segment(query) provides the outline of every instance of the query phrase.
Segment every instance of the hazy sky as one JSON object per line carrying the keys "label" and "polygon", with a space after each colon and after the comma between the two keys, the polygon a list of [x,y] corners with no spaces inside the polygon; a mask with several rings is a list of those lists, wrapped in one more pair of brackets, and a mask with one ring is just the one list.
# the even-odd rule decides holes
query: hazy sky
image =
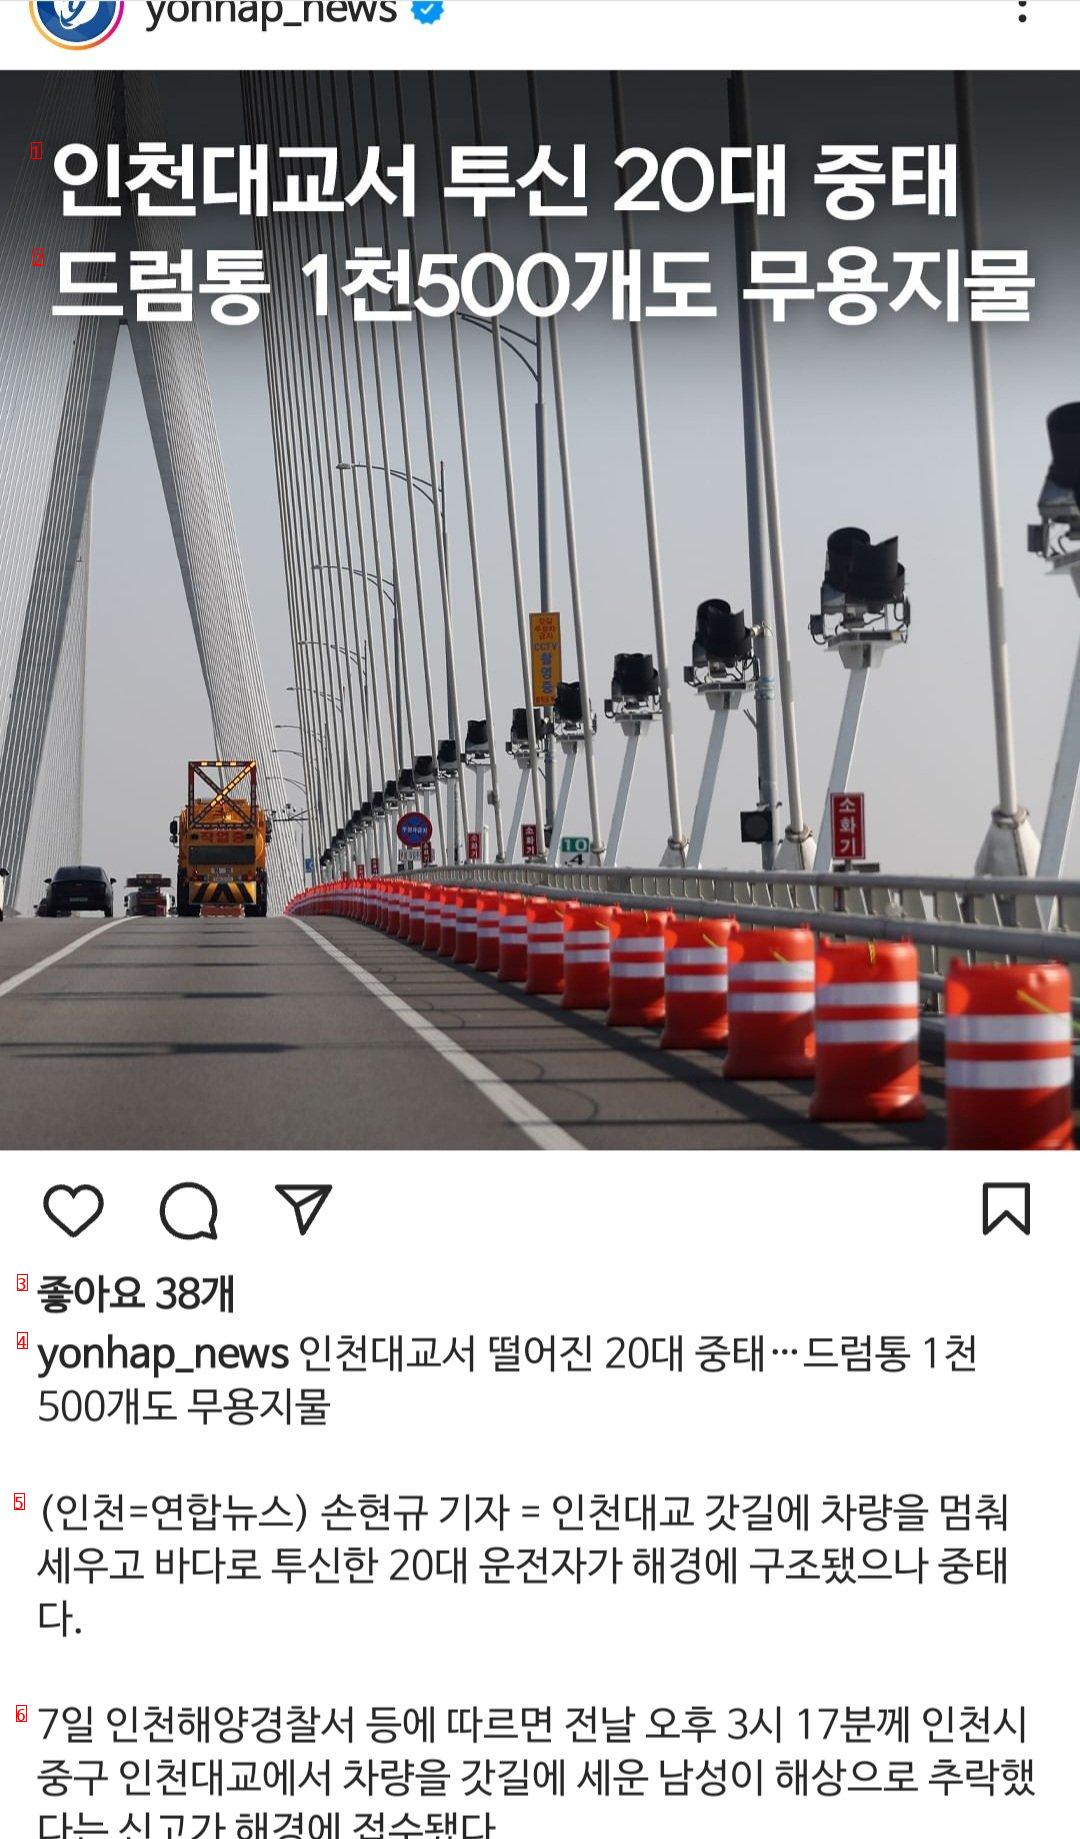
{"label": "hazy sky", "polygon": [[[840,663],[813,648],[805,625],[817,602],[826,534],[838,524],[864,524],[876,539],[899,531],[913,608],[912,638],[872,679],[852,783],[868,795],[870,852],[888,868],[963,873],[971,868],[996,798],[968,334],[915,305],[862,331],[835,327],[817,302],[769,332],[803,785],[816,830],[844,685]],[[999,74],[977,78],[985,246],[1030,248],[1037,285],[1031,326],[995,329],[992,350],[1020,790],[1038,823],[1044,809],[1079,628],[1076,596],[1026,553],[1025,533],[1046,468],[1045,413],[1080,393],[1077,333],[1080,253],[1071,230],[1080,142],[1080,78]],[[97,468],[87,696],[85,855],[118,875],[171,864],[167,825],[183,797],[185,760],[212,748],[208,711],[130,351],[122,334]],[[690,825],[707,718],[681,684],[697,602],[711,594],[748,603],[738,359],[728,214],[717,212],[645,226],[669,247],[715,249],[721,308],[718,320],[647,325],[646,346],[684,818]],[[653,648],[628,332],[592,318],[564,317],[563,334],[590,668],[596,704],[607,694],[614,650]],[[887,208],[850,229],[828,217],[809,180],[820,142],[945,142],[955,135],[950,78],[820,73],[752,79],[755,138],[787,141],[792,179],[788,222],[762,225],[763,242],[810,249],[812,269],[829,248],[849,242],[896,250],[959,242],[958,226]],[[261,330],[224,333],[206,323],[206,360],[275,720],[296,720]],[[499,746],[521,693],[490,338],[464,331]],[[717,147],[729,138],[722,78],[699,74],[627,81],[629,137],[656,147]],[[614,246],[605,199],[611,142],[606,78],[593,75],[542,79],[545,126],[553,142],[589,141],[597,198],[587,234],[556,227],[556,245]],[[462,718],[482,713],[445,325],[430,332],[440,450],[446,456]],[[160,84],[167,123],[177,136],[228,143],[242,136],[236,80],[169,76]],[[755,736],[742,718],[731,724],[705,859],[712,864],[757,862],[738,842],[738,809],[756,801]],[[646,742],[623,847],[623,862],[657,860],[668,830],[659,735]],[[530,608],[538,604],[530,379],[511,362],[517,479]],[[530,134],[523,78],[484,79],[487,140],[510,138],[524,170]],[[6,161],[17,159],[34,123],[33,78],[0,80]],[[447,130],[470,140],[465,79],[442,78]],[[564,611],[567,675],[575,675],[560,523],[553,530],[555,601]],[[601,720],[599,751],[604,807],[613,796],[622,738]],[[417,471],[424,439],[412,370],[409,387]],[[439,606],[434,555],[425,526],[425,569],[430,606]],[[460,246],[480,246],[470,215],[453,213]],[[582,774],[567,829],[587,830]],[[212,218],[197,235],[231,243]],[[410,628],[414,682],[420,683],[416,625]],[[508,806],[517,780],[507,761],[503,797]],[[409,80],[417,124],[424,90]]]}

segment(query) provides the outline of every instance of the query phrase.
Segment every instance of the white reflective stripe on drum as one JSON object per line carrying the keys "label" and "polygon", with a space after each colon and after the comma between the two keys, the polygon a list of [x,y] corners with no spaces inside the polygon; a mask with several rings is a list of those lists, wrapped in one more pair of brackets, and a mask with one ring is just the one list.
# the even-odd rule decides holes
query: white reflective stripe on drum
{"label": "white reflective stripe on drum", "polygon": [[668,950],[666,963],[677,966],[700,965],[725,966],[725,947],[707,947],[675,947]]}
{"label": "white reflective stripe on drum", "polygon": [[759,961],[753,962],[735,961],[730,964],[729,975],[733,983],[803,983],[812,981],[814,973],[813,960],[792,962],[776,960],[771,962]]}
{"label": "white reflective stripe on drum", "polygon": [[665,987],[668,994],[680,994],[699,993],[722,994],[728,989],[727,977],[721,975],[669,973],[665,980]]}
{"label": "white reflective stripe on drum", "polygon": [[527,933],[527,921],[523,918],[508,918],[500,916],[500,932],[507,934],[520,934],[524,937]]}
{"label": "white reflective stripe on drum", "polygon": [[767,992],[743,994],[732,993],[729,997],[729,1007],[732,1012],[786,1014],[801,1014],[811,1012],[814,1006],[813,994],[809,992],[792,991],[788,992]]}
{"label": "white reflective stripe on drum", "polygon": [[459,917],[456,928],[458,932],[476,933],[477,929],[475,923]]}
{"label": "white reflective stripe on drum", "polygon": [[662,978],[662,971],[660,967],[650,964],[642,964],[612,961],[611,966],[611,979],[645,978],[660,982]]}
{"label": "white reflective stripe on drum", "polygon": [[590,942],[610,942],[610,933],[606,928],[591,927],[567,930],[565,935],[568,945],[571,940],[580,940]]}
{"label": "white reflective stripe on drum", "polygon": [[565,956],[568,967],[583,964],[606,964],[610,963],[608,951],[602,949],[598,950],[585,950],[577,949],[572,951],[567,949]]}
{"label": "white reflective stripe on drum", "polygon": [[920,1000],[918,981],[904,982],[875,982],[844,984],[820,984],[817,990],[818,1008],[877,1007],[917,1007]]}
{"label": "white reflective stripe on drum", "polygon": [[641,938],[616,939],[611,942],[611,953],[618,956],[645,955],[652,957],[662,957],[665,949],[664,940],[660,938],[639,937]]}
{"label": "white reflective stripe on drum", "polygon": [[563,928],[560,922],[530,922],[529,927],[529,937],[543,937],[547,938],[554,937],[561,939],[563,935]]}
{"label": "white reflective stripe on drum", "polygon": [[946,1042],[976,1044],[1055,1043],[1070,1042],[1072,1035],[1071,1016],[1064,1014],[1046,1015],[976,1015],[948,1016],[946,1022]]}
{"label": "white reflective stripe on drum", "polygon": [[530,956],[544,955],[559,956],[563,955],[561,944],[536,941],[530,938],[528,945],[528,951]]}
{"label": "white reflective stripe on drum", "polygon": [[919,1019],[888,1018],[840,1022],[817,1020],[815,1028],[818,1045],[841,1044],[873,1044],[917,1042],[919,1037]]}
{"label": "white reflective stripe on drum", "polygon": [[1073,1079],[1072,1055],[1061,1055],[1038,1060],[946,1060],[946,1085],[955,1089],[1015,1090],[1056,1089],[1071,1086]]}

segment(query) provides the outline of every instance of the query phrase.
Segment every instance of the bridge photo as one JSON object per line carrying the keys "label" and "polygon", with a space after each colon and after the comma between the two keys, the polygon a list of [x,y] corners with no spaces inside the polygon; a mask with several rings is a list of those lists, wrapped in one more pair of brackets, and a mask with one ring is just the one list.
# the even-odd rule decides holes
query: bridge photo
{"label": "bridge photo", "polygon": [[83,67],[0,77],[0,1143],[18,1149],[1072,1149],[1080,964],[1080,847],[1073,823],[1080,763],[1080,373],[1075,332],[1080,250],[1067,234],[1080,132],[1075,73],[388,72],[118,73]]}

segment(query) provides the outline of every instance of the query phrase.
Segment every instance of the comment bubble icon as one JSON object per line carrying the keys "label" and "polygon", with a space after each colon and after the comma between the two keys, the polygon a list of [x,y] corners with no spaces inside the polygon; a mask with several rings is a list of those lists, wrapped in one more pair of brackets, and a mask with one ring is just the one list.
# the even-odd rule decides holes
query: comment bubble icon
{"label": "comment bubble icon", "polygon": [[196,1182],[181,1182],[170,1188],[162,1198],[159,1211],[162,1225],[171,1236],[186,1241],[217,1239],[216,1225],[218,1210],[216,1199],[209,1189]]}

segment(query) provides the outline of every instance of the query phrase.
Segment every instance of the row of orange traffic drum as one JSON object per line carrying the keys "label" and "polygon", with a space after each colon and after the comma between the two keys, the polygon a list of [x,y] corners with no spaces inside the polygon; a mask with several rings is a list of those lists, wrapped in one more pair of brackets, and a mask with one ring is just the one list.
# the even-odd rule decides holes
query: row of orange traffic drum
{"label": "row of orange traffic drum", "polygon": [[[663,1049],[726,1049],[722,1073],[731,1080],[814,1080],[810,1116],[832,1122],[914,1120],[925,1114],[920,1081],[920,996],[917,954],[912,943],[817,940],[805,926],[742,929],[732,920],[529,898],[524,895],[405,881],[381,880],[344,885],[332,908],[456,963],[475,967],[531,993],[558,996],[564,1009],[602,1011],[608,1026],[658,1028]],[[1063,1149],[1073,1147],[1073,1034],[1070,978],[1064,965],[968,965],[957,961],[946,980],[947,1145],[960,1149],[1024,1148]]]}

